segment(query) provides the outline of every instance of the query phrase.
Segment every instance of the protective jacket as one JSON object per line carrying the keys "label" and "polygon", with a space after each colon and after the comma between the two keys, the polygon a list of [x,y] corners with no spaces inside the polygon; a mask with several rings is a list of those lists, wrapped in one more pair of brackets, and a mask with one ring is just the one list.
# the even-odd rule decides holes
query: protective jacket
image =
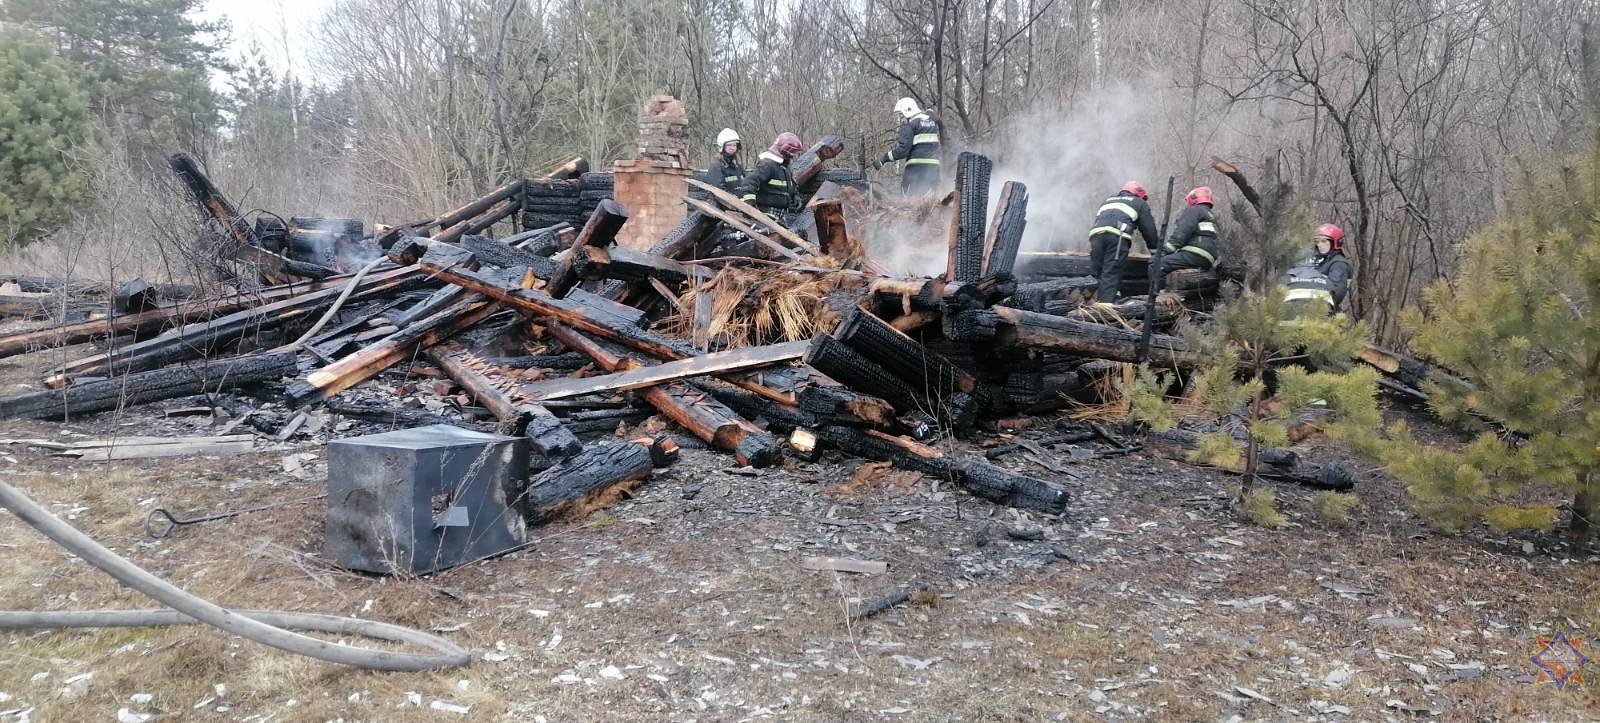
{"label": "protective jacket", "polygon": [[736,157],[723,156],[720,153],[707,170],[705,182],[717,186],[730,193],[736,193],[745,175],[745,171],[739,164]]}
{"label": "protective jacket", "polygon": [[794,183],[788,160],[771,151],[762,151],[754,168],[742,179],[738,193],[743,199],[763,210],[793,211],[799,209],[799,192]]}
{"label": "protective jacket", "polygon": [[1106,232],[1112,234],[1131,244],[1135,229],[1140,234],[1147,249],[1152,248],[1161,241],[1150,209],[1146,200],[1131,192],[1124,191],[1105,200],[1099,208],[1093,224],[1089,232],[1090,238]]}
{"label": "protective jacket", "polygon": [[1189,253],[1204,261],[1207,269],[1215,267],[1219,257],[1216,222],[1210,205],[1202,203],[1187,206],[1175,222],[1163,249],[1168,253]]}
{"label": "protective jacket", "polygon": [[1333,299],[1333,309],[1336,314],[1342,309],[1342,304],[1347,296],[1352,277],[1352,270],[1349,260],[1342,252],[1332,251],[1328,254],[1313,258],[1319,271],[1327,278]]}
{"label": "protective jacket", "polygon": [[920,165],[938,166],[940,162],[940,132],[939,125],[928,112],[924,111],[899,125],[896,145],[883,156],[884,163],[890,163],[900,160],[905,160],[908,167]]}

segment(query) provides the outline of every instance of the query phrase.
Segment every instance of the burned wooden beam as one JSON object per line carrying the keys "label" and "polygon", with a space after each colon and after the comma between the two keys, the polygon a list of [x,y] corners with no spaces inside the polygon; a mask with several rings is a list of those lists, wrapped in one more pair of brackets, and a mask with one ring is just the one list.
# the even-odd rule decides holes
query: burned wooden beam
{"label": "burned wooden beam", "polygon": [[305,379],[290,386],[285,395],[291,406],[298,406],[329,397],[373,377],[394,364],[408,357],[419,348],[425,349],[477,324],[497,310],[498,305],[484,300],[468,300],[448,308],[398,331],[381,340],[308,375]]}
{"label": "burned wooden beam", "polygon": [[649,476],[664,453],[653,450],[654,445],[671,443],[647,438],[642,440],[602,443],[532,477],[521,498],[512,505],[520,509],[530,524],[547,524],[568,515],[582,514],[607,505],[633,489],[638,483]]}
{"label": "burned wooden beam", "polygon": [[1025,184],[1007,180],[1000,193],[1000,199],[986,237],[983,270],[983,275],[1012,274],[1026,226],[1026,214],[1029,198]]}
{"label": "burned wooden beam", "polygon": [[[1337,464],[1317,465],[1306,464],[1293,450],[1263,446],[1258,451],[1261,464],[1257,474],[1265,478],[1289,482],[1316,489],[1343,491],[1352,490],[1356,481],[1343,466]],[[1166,458],[1191,464],[1198,464],[1241,475],[1245,473],[1244,454],[1240,451],[1239,462],[1230,465],[1218,466],[1192,459],[1192,455],[1201,448],[1203,434],[1189,430],[1173,429],[1163,432],[1151,431],[1145,435],[1145,446]]]}
{"label": "burned wooden beam", "polygon": [[1409,396],[1428,397],[1425,388],[1431,383],[1438,384],[1460,391],[1470,391],[1475,387],[1469,381],[1424,361],[1410,357],[1386,348],[1368,344],[1356,353],[1357,360],[1375,369],[1385,376],[1406,388],[1405,393]]}
{"label": "burned wooden beam", "polygon": [[251,292],[175,304],[140,313],[0,336],[0,358],[42,349],[74,344],[99,338],[127,334],[144,336],[171,325],[210,318],[324,289],[340,287],[349,281],[348,276],[316,282],[297,282],[286,285],[265,288]]}
{"label": "burned wooden beam", "polygon": [[697,211],[689,213],[682,222],[648,250],[652,254],[671,259],[681,259],[687,256],[697,256],[704,246],[708,245],[720,223],[718,219]]}
{"label": "burned wooden beam", "polygon": [[[288,297],[265,305],[250,307],[206,321],[175,329],[159,336],[71,362],[55,370],[53,376],[141,371],[208,355],[235,341],[275,327],[291,320],[310,316],[326,309],[342,291],[343,284],[323,284],[315,291]],[[367,275],[348,298],[358,301],[422,287],[429,282],[423,275],[410,267]]]}
{"label": "burned wooden beam", "polygon": [[[961,312],[970,328],[994,329],[994,346],[1036,349],[1050,349],[1072,353],[1077,355],[1132,363],[1137,361],[1141,332],[1062,317],[1004,307]],[[1155,333],[1152,337],[1150,362],[1153,366],[1163,368],[1192,368],[1199,363],[1198,354],[1188,349],[1183,338]]]}
{"label": "burned wooden beam", "polygon": [[559,321],[580,330],[655,356],[673,359],[698,355],[697,350],[687,344],[640,329],[632,319],[620,319],[611,312],[568,299],[556,298],[540,290],[509,286],[484,274],[461,268],[458,262],[446,264],[423,259],[418,262],[419,268],[445,281],[502,302],[511,307],[550,320]]}
{"label": "burned wooden beam", "polygon": [[993,163],[986,157],[972,152],[963,152],[958,156],[954,202],[955,208],[950,229],[947,266],[944,278],[948,281],[973,282],[983,275],[984,253],[984,231],[986,224],[989,178]]}
{"label": "burned wooden beam", "polygon": [[625,391],[683,379],[741,371],[793,361],[803,356],[809,343],[803,341],[729,350],[595,377],[549,380],[523,385],[519,390],[522,395],[533,401],[559,399],[607,391]]}
{"label": "burned wooden beam", "polygon": [[[706,392],[679,382],[671,382],[646,388],[639,392],[640,396],[663,414],[702,440],[720,449],[732,451],[741,464],[758,467],[768,466],[776,462],[780,449],[776,440],[713,398]],[[563,324],[553,322],[547,326],[549,332],[570,348],[587,354],[608,371],[623,371],[637,366],[640,362],[619,355]]]}
{"label": "burned wooden beam", "polygon": [[530,452],[541,461],[553,462],[566,459],[582,451],[582,446],[572,430],[568,429],[565,423],[542,405],[532,404],[521,404],[520,408],[526,413],[527,424],[522,433],[529,441]]}
{"label": "burned wooden beam", "polygon": [[562,298],[578,282],[578,276],[574,268],[580,248],[587,246],[607,247],[614,243],[617,234],[629,218],[628,211],[614,200],[607,199],[600,202],[574,241],[570,255],[563,261],[559,263],[546,288],[551,297]]}
{"label": "burned wooden beam", "polygon": [[296,373],[295,354],[264,354],[221,359],[132,374],[107,380],[74,385],[58,390],[43,391],[0,400],[0,418],[68,419],[73,416],[111,410],[133,405],[199,394],[208,394],[290,376]]}
{"label": "burned wooden beam", "polygon": [[838,156],[845,151],[845,142],[842,137],[830,134],[821,136],[811,147],[797,156],[791,163],[791,174],[797,187],[807,186],[820,174],[826,161]]}
{"label": "burned wooden beam", "polygon": [[[758,208],[718,186],[713,185],[692,178],[687,180],[690,187],[699,189],[708,193],[724,207],[744,214],[754,223],[768,229],[781,240],[789,244],[794,248],[812,255],[819,255],[819,249],[785,226],[777,222]],[[690,205],[706,213],[716,215],[737,228],[745,226],[721,210],[696,199],[685,198]],[[757,233],[758,237],[765,238],[765,235]],[[792,256],[793,252],[786,253]]]}
{"label": "burned wooden beam", "polygon": [[233,203],[227,199],[201,169],[193,157],[183,152],[169,157],[168,165],[184,185],[192,198],[204,211],[221,225],[230,238],[238,244],[250,246],[260,244],[252,226],[246,222]]}
{"label": "burned wooden beam", "polygon": [[524,182],[521,178],[510,182],[463,206],[439,216],[433,224],[442,229],[447,229],[474,219],[504,201],[513,199],[521,193]]}
{"label": "burned wooden beam", "polygon": [[344,417],[376,424],[390,425],[395,428],[409,428],[442,424],[477,428],[477,425],[455,421],[424,411],[377,404],[349,402],[338,399],[329,399],[325,406],[329,412]]}
{"label": "burned wooden beam", "polygon": [[1057,301],[1070,301],[1075,303],[1082,300],[1092,298],[1098,285],[1097,278],[1090,276],[1075,276],[1071,277],[1056,278],[1045,281],[1019,284],[1006,305],[1015,308],[1038,312],[1044,311],[1049,303]]}
{"label": "burned wooden beam", "polygon": [[[1122,300],[1110,308],[1091,305],[1076,307],[1061,315],[1076,320],[1104,324],[1126,325],[1136,328],[1141,326],[1148,306],[1146,297],[1141,296]],[[1188,310],[1183,305],[1181,296],[1174,294],[1163,294],[1157,297],[1153,320],[1157,327],[1169,325],[1182,316]],[[1045,311],[1049,312],[1053,307],[1047,303]]]}
{"label": "burned wooden beam", "polygon": [[836,251],[849,248],[849,240],[845,222],[842,203],[836,200],[817,202],[812,207],[819,249],[825,255],[831,255]]}
{"label": "burned wooden beam", "polygon": [[896,425],[897,421],[894,406],[885,400],[857,392],[841,385],[829,384],[811,384],[798,393],[798,409],[816,416],[825,425],[864,426],[888,429]]}
{"label": "burned wooden beam", "polygon": [[844,385],[887,402],[900,412],[917,411],[929,411],[921,397],[903,380],[830,335],[820,334],[812,339],[803,358],[806,364]]}
{"label": "burned wooden beam", "polygon": [[1055,514],[1063,511],[1070,498],[1065,489],[1045,481],[1010,472],[977,458],[959,458],[948,456],[939,450],[904,437],[897,437],[873,430],[863,430],[845,427],[823,427],[817,431],[817,436],[826,443],[849,454],[891,463],[897,467],[953,480],[973,495],[996,503]]}
{"label": "burned wooden beam", "polygon": [[[988,409],[995,399],[992,391],[973,375],[939,354],[930,350],[874,315],[859,308],[853,308],[841,321],[833,335],[865,357],[874,361],[903,380],[914,390],[918,390],[928,404],[927,409],[937,410],[942,406],[951,410],[940,414],[960,426],[967,426],[977,412]],[[964,408],[972,405],[970,413]]]}
{"label": "burned wooden beam", "polygon": [[678,287],[692,281],[699,283],[708,280],[712,274],[699,266],[689,266],[661,256],[618,248],[607,248],[586,246],[573,249],[576,256],[574,267],[579,276],[589,280],[612,279],[630,282],[657,280],[671,287]]}
{"label": "burned wooden beam", "polygon": [[[503,241],[476,235],[467,235],[460,238],[459,245],[470,252],[482,263],[501,268],[530,268],[536,277],[546,280],[552,279],[557,270],[557,264],[550,259],[510,245]],[[533,238],[529,237],[525,240],[531,242]],[[554,238],[553,232],[549,237]]]}
{"label": "burned wooden beam", "polygon": [[528,414],[518,407],[507,388],[510,384],[498,384],[480,371],[469,355],[462,355],[462,350],[452,345],[437,345],[424,350],[423,354],[465,390],[477,403],[490,411],[506,430],[519,435],[526,427]]}
{"label": "burned wooden beam", "polygon": [[794,260],[801,258],[797,252],[770,238],[768,233],[764,233],[753,225],[745,222],[734,215],[709,203],[693,198],[685,197],[684,202],[697,212],[715,219],[742,233],[751,240],[761,245],[781,257]]}

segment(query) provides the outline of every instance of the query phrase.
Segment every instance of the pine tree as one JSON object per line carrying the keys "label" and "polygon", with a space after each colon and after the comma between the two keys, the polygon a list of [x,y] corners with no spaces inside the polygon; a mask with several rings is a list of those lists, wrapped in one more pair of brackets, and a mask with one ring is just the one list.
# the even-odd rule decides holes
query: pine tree
{"label": "pine tree", "polygon": [[[1376,425],[1375,376],[1370,370],[1352,369],[1351,359],[1366,337],[1365,327],[1342,318],[1294,319],[1279,279],[1295,260],[1306,256],[1309,224],[1302,209],[1293,204],[1293,188],[1282,179],[1275,159],[1265,163],[1268,192],[1259,194],[1236,168],[1219,161],[1216,166],[1235,179],[1245,200],[1235,204],[1232,216],[1237,227],[1232,249],[1249,261],[1251,275],[1247,290],[1218,309],[1205,329],[1191,329],[1186,338],[1207,360],[1191,377],[1184,399],[1174,402],[1163,397],[1167,381],[1144,369],[1134,393],[1134,416],[1158,429],[1170,428],[1182,416],[1202,414],[1215,420],[1215,431],[1204,435],[1191,461],[1242,472],[1242,481],[1235,504],[1250,519],[1270,527],[1283,523],[1274,509],[1271,491],[1255,489],[1262,446],[1285,446],[1289,439],[1288,421],[1300,410],[1314,404],[1326,405],[1333,415],[1330,432]],[[1303,357],[1316,371],[1283,363]]]}
{"label": "pine tree", "polygon": [[44,45],[24,31],[0,31],[0,176],[6,179],[0,186],[0,246],[27,243],[66,219],[85,191],[85,180],[69,168],[68,153],[91,137],[94,128],[85,93],[73,82],[69,68]]}
{"label": "pine tree", "polygon": [[1596,149],[1587,167],[1546,188],[1529,189],[1537,212],[1517,214],[1513,219],[1483,231],[1465,242],[1459,274],[1453,280],[1436,282],[1425,294],[1423,309],[1412,311],[1407,321],[1415,348],[1469,381],[1470,387],[1428,384],[1432,407],[1446,420],[1482,430],[1474,441],[1456,450],[1421,444],[1403,423],[1388,428],[1388,442],[1373,446],[1394,475],[1407,482],[1419,509],[1435,522],[1454,529],[1481,517],[1496,529],[1541,528],[1555,524],[1559,511],[1552,505],[1524,501],[1542,491],[1563,491],[1571,501],[1570,531],[1582,541],[1593,540],[1593,523],[1600,514],[1600,149]]}
{"label": "pine tree", "polygon": [[210,86],[210,71],[227,69],[220,53],[226,22],[199,22],[192,19],[204,3],[200,0],[8,0],[0,5],[0,18],[41,32],[75,71],[75,76],[88,94],[91,107],[107,126],[124,129],[136,144],[154,144],[162,147],[149,149],[153,155],[163,159],[173,143],[194,150],[214,131],[220,121],[220,99]]}

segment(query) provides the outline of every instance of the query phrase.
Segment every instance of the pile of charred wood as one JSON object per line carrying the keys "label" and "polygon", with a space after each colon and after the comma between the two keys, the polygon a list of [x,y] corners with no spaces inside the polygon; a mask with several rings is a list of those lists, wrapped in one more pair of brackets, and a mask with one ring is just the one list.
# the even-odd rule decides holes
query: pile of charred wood
{"label": "pile of charred wood", "polygon": [[[238,260],[271,284],[223,296],[125,307],[112,314],[0,336],[0,357],[95,340],[104,350],[54,367],[44,378],[48,390],[0,400],[0,418],[61,419],[177,397],[293,382],[275,396],[289,415],[320,403],[339,415],[411,425],[439,423],[441,416],[397,403],[424,385],[487,418],[501,431],[526,436],[548,480],[570,464],[584,468],[585,489],[605,486],[579,438],[659,418],[745,465],[768,467],[787,454],[809,459],[829,448],[947,478],[986,500],[1050,512],[1062,510],[1068,495],[1060,485],[1000,468],[983,457],[948,455],[935,442],[1087,397],[1100,380],[1141,359],[1140,326],[1149,309],[1154,325],[1146,361],[1156,367],[1186,368],[1196,361],[1172,325],[1215,304],[1238,270],[1174,272],[1159,299],[1132,296],[1112,309],[1086,307],[1095,284],[1083,255],[1019,253],[1029,200],[1021,183],[1004,183],[990,219],[989,159],[969,152],[959,158],[955,191],[938,207],[949,216],[947,272],[935,279],[886,276],[847,229],[840,184],[822,180],[823,165],[844,147],[830,135],[795,160],[795,177],[810,192],[805,211],[785,227],[725,192],[701,185],[684,222],[648,250],[621,249],[613,243],[629,212],[613,200],[578,189],[574,208],[594,201],[582,224],[554,223],[495,238],[483,234],[521,210],[524,228],[553,183],[598,189],[592,173],[565,180],[516,181],[449,213],[359,237],[348,223],[250,225],[185,155],[172,164]],[[839,320],[826,334],[733,348],[708,323],[712,302],[684,304],[712,291],[719,276],[743,265],[766,268],[788,278],[834,277],[849,304],[829,296]],[[403,376],[402,384],[380,382],[388,404],[340,394],[385,374]],[[689,334],[668,334],[660,321],[675,314],[697,320]],[[1125,277],[1146,284],[1145,260],[1131,257]]]}

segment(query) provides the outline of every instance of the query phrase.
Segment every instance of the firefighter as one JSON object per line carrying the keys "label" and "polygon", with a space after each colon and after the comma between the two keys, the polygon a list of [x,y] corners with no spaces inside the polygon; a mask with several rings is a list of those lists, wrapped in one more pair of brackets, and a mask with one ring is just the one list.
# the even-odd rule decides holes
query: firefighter
{"label": "firefighter", "polygon": [[1216,224],[1212,209],[1213,205],[1213,192],[1208,186],[1201,186],[1190,191],[1186,197],[1187,206],[1177,219],[1167,239],[1163,244],[1163,256],[1160,270],[1163,275],[1177,270],[1190,269],[1208,270],[1216,265],[1219,254]]}
{"label": "firefighter", "polygon": [[1306,263],[1292,269],[1286,282],[1288,288],[1285,299],[1299,316],[1315,313],[1327,315],[1338,314],[1347,295],[1352,274],[1349,259],[1344,255],[1342,242],[1343,232],[1339,226],[1332,224],[1322,224],[1313,235],[1314,254]]}
{"label": "firefighter", "polygon": [[786,222],[786,217],[800,209],[800,193],[794,182],[789,163],[802,149],[799,137],[790,131],[779,134],[767,151],[760,153],[755,167],[743,178],[738,191],[743,200],[755,206],[781,223]]}
{"label": "firefighter", "polygon": [[716,137],[716,146],[718,150],[718,156],[708,167],[706,182],[730,193],[735,193],[744,177],[745,171],[740,164],[737,155],[742,146],[742,142],[738,133],[730,128],[723,128]]}
{"label": "firefighter", "polygon": [[940,128],[929,112],[920,109],[915,100],[909,97],[898,99],[893,109],[899,123],[896,145],[872,163],[873,169],[880,169],[887,163],[904,160],[905,165],[902,175],[902,191],[907,195],[931,194],[937,190],[940,173]]}
{"label": "firefighter", "polygon": [[1159,233],[1147,202],[1148,196],[1146,189],[1138,181],[1127,181],[1117,194],[1106,199],[1099,208],[1089,233],[1091,248],[1091,274],[1098,277],[1096,300],[1097,305],[1108,305],[1115,301],[1118,294],[1122,277],[1122,261],[1131,249],[1134,231],[1138,232],[1147,250],[1160,243]]}

